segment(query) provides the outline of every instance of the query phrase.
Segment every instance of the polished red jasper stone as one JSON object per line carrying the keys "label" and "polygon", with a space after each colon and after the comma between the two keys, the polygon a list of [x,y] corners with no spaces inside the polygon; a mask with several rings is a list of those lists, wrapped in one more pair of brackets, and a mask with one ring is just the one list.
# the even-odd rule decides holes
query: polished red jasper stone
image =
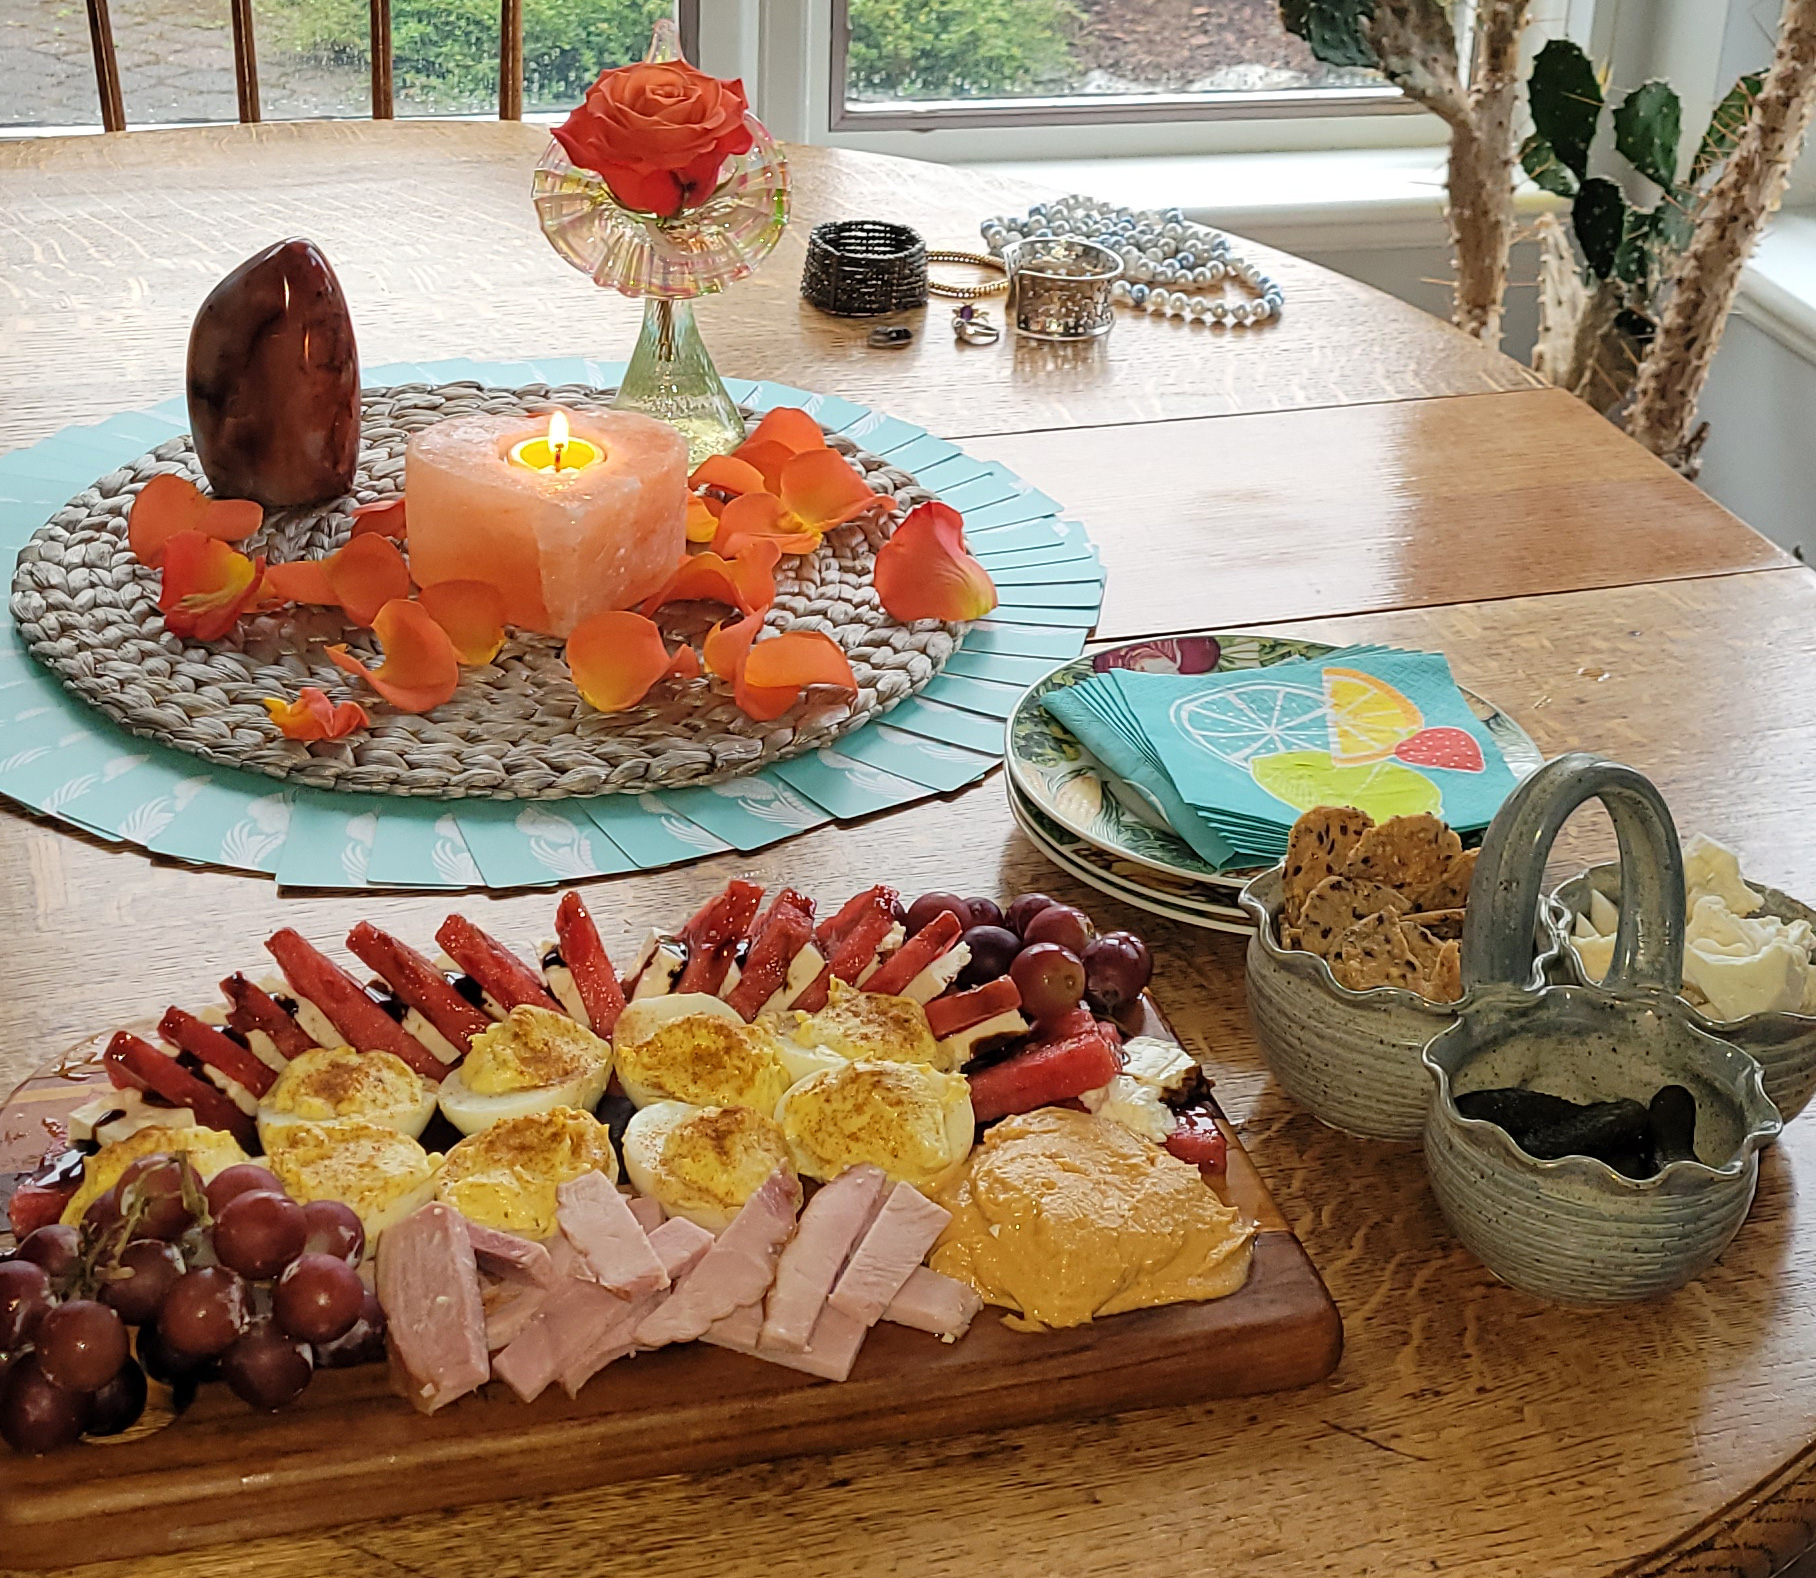
{"label": "polished red jasper stone", "polygon": [[193,324],[188,350],[187,393],[193,443],[215,496],[253,499],[270,509],[324,503],[348,493],[354,477],[360,442],[359,365],[354,333],[343,290],[325,256],[308,240],[290,239],[263,250],[229,273],[205,299]]}

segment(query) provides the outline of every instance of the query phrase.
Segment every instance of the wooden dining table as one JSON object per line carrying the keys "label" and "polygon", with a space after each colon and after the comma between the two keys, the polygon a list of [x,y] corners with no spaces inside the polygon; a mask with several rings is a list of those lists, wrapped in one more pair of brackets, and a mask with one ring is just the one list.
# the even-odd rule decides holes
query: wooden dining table
{"label": "wooden dining table", "polygon": [[[1714,1270],[1669,1299],[1600,1311],[1552,1307],[1500,1284],[1456,1242],[1432,1201],[1418,1148],[1365,1142],[1322,1127],[1272,1083],[1247,1022],[1242,942],[1125,908],[1054,870],[1016,829],[996,773],[969,790],[739,856],[593,883],[587,901],[618,936],[691,907],[736,872],[839,896],[867,885],[1056,894],[1150,938],[1163,1003],[1342,1310],[1347,1349],[1328,1381],[1288,1392],[631,1483],[605,1462],[594,1490],[444,1513],[365,1522],[356,1496],[323,1532],[213,1547],[107,1569],[152,1578],[305,1578],[353,1573],[505,1578],[556,1571],[748,1578],[777,1573],[1023,1578],[1092,1574],[1770,1574],[1816,1540],[1816,1209],[1816,1120],[1795,1121],[1765,1158],[1751,1217]],[[1245,332],[1122,315],[1108,338],[1085,346],[957,343],[942,302],[903,317],[916,334],[903,350],[870,349],[867,323],[822,316],[797,294],[807,230],[822,219],[875,216],[911,223],[932,246],[975,247],[978,221],[1053,194],[967,170],[805,147],[791,149],[794,223],[757,276],[700,307],[702,331],[722,371],[853,397],[1004,462],[1086,524],[1109,573],[1099,639],[1235,628],[1438,649],[1546,751],[1600,751],[1653,777],[1684,828],[1721,837],[1758,881],[1816,898],[1816,578],[1575,400],[1420,311],[1310,263],[1239,241],[1287,293],[1282,321]],[[298,233],[321,244],[344,281],[366,362],[627,355],[639,311],[561,264],[538,233],[527,185],[547,133],[510,123],[271,124],[0,143],[0,451],[180,392],[189,319],[216,279],[263,244]],[[450,905],[441,895],[280,895],[270,880],[150,859],[8,808],[0,814],[0,1089],[77,1041],[195,990],[280,924],[326,940],[360,919],[426,937]],[[495,935],[533,939],[551,902],[541,893],[460,900]],[[1560,871],[1610,851],[1606,822],[1585,812],[1565,832]]]}

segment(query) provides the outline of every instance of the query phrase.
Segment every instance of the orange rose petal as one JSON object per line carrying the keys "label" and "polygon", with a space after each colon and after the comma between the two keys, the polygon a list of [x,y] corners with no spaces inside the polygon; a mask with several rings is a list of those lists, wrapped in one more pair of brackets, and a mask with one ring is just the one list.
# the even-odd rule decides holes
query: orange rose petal
{"label": "orange rose petal", "polygon": [[358,729],[370,727],[370,717],[358,703],[349,701],[334,705],[320,688],[303,687],[296,702],[287,702],[279,698],[266,698],[263,703],[280,732],[287,738],[305,741],[343,738]]}
{"label": "orange rose petal", "polygon": [[759,538],[737,531],[722,541],[715,541],[714,550],[729,558],[734,558],[746,551],[749,546],[757,542],[773,544],[782,555],[802,555],[814,552],[821,544],[822,538],[818,532],[808,532],[795,535]]}
{"label": "orange rose petal", "polygon": [[406,501],[403,496],[356,506],[351,513],[353,517],[352,537],[374,534],[401,541],[407,537]]}
{"label": "orange rose petal", "polygon": [[819,424],[802,408],[778,407],[767,413],[734,454],[742,456],[747,448],[768,443],[780,444],[792,455],[827,448],[826,438]]}
{"label": "orange rose petal", "polygon": [[379,535],[354,536],[347,544],[322,561],[328,584],[351,619],[358,625],[372,625],[379,611],[391,602],[408,598],[411,586],[408,568],[397,546],[387,538]]}
{"label": "orange rose petal", "polygon": [[712,542],[718,531],[718,519],[705,499],[690,494],[688,501],[685,530],[687,542],[699,544]]}
{"label": "orange rose petal", "polygon": [[797,455],[784,466],[780,480],[780,501],[786,510],[810,526],[822,530],[845,522],[879,504],[879,497],[836,450],[824,449]]}
{"label": "orange rose petal", "polygon": [[700,677],[702,672],[700,656],[690,644],[683,642],[677,649],[663,678],[679,680],[692,680]]}
{"label": "orange rose petal", "polygon": [[470,580],[442,582],[420,590],[419,601],[450,637],[461,665],[478,666],[491,662],[505,643],[506,607],[503,593],[489,582]]}
{"label": "orange rose petal", "polygon": [[733,457],[747,464],[758,472],[766,489],[773,492],[779,489],[781,471],[796,452],[777,442],[767,441],[753,444],[748,441],[735,452]]}
{"label": "orange rose petal", "polygon": [[856,693],[857,683],[846,654],[831,638],[820,632],[789,631],[752,646],[745,660],[743,679],[756,688],[803,687],[810,685],[835,686]]}
{"label": "orange rose petal", "polygon": [[728,626],[723,623],[715,624],[702,644],[706,671],[721,679],[734,682],[747,653],[764,623],[767,610],[758,610]]}
{"label": "orange rose petal", "polygon": [[689,479],[690,488],[715,487],[734,495],[760,491],[765,487],[763,475],[754,465],[733,455],[713,455],[702,462]]}
{"label": "orange rose petal", "polygon": [[949,506],[932,500],[913,509],[876,556],[873,580],[884,610],[904,623],[922,619],[962,622],[979,619],[997,606],[997,590],[983,566],[965,551],[961,515]]}
{"label": "orange rose petal", "polygon": [[297,560],[267,566],[263,591],[279,601],[329,606],[337,605],[338,600],[328,580],[324,562],[319,560]]}
{"label": "orange rose petal", "polygon": [[163,542],[163,572],[158,605],[172,634],[209,642],[225,635],[258,597],[265,570],[264,558],[251,559],[229,547],[226,543],[194,531],[182,531]]}
{"label": "orange rose petal", "polygon": [[256,530],[263,520],[263,508],[251,500],[212,500],[186,479],[173,474],[160,474],[149,481],[136,497],[128,515],[128,539],[132,552],[143,563],[154,568],[161,564],[166,543],[179,532],[192,532],[221,541],[238,541]]}
{"label": "orange rose petal", "polygon": [[629,610],[607,610],[587,618],[569,636],[566,648],[567,663],[577,689],[588,704],[603,713],[620,713],[639,704],[652,686],[668,672],[672,664],[659,630],[650,619]]}
{"label": "orange rose petal", "polygon": [[773,570],[781,551],[772,540],[752,540],[735,559],[727,559],[712,551],[685,556],[666,585],[642,604],[644,618],[668,603],[687,600],[708,600],[726,603],[746,613],[774,602],[775,593]]}
{"label": "orange rose petal", "polygon": [[328,657],[342,670],[362,678],[399,711],[423,714],[451,698],[459,684],[459,663],[450,637],[420,603],[398,598],[383,605],[371,623],[386,658],[380,669],[370,670],[340,645],[326,648]]}
{"label": "orange rose petal", "polygon": [[768,493],[752,493],[730,501],[719,517],[718,530],[713,542],[713,550],[728,558],[741,552],[744,544],[755,539],[768,539],[775,543],[780,554],[800,554],[812,552],[820,546],[821,534],[784,510],[780,500]]}

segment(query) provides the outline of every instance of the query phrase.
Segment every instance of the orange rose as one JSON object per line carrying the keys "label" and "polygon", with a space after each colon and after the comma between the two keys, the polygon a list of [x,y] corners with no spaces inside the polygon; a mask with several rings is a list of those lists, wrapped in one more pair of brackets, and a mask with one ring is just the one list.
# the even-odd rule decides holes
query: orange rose
{"label": "orange rose", "polygon": [[574,164],[598,172],[621,204],[666,218],[705,199],[716,186],[725,159],[749,151],[753,138],[745,123],[747,103],[741,81],[718,80],[680,61],[638,63],[604,71],[555,135]]}

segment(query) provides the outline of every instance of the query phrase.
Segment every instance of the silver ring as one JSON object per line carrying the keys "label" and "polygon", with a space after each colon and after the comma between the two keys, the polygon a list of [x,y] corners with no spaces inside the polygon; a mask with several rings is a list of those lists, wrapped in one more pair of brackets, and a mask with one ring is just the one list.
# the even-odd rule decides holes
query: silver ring
{"label": "silver ring", "polygon": [[1001,336],[1001,330],[991,320],[987,312],[968,302],[953,311],[952,320],[955,336],[961,343],[976,344],[988,344],[997,342]]}

